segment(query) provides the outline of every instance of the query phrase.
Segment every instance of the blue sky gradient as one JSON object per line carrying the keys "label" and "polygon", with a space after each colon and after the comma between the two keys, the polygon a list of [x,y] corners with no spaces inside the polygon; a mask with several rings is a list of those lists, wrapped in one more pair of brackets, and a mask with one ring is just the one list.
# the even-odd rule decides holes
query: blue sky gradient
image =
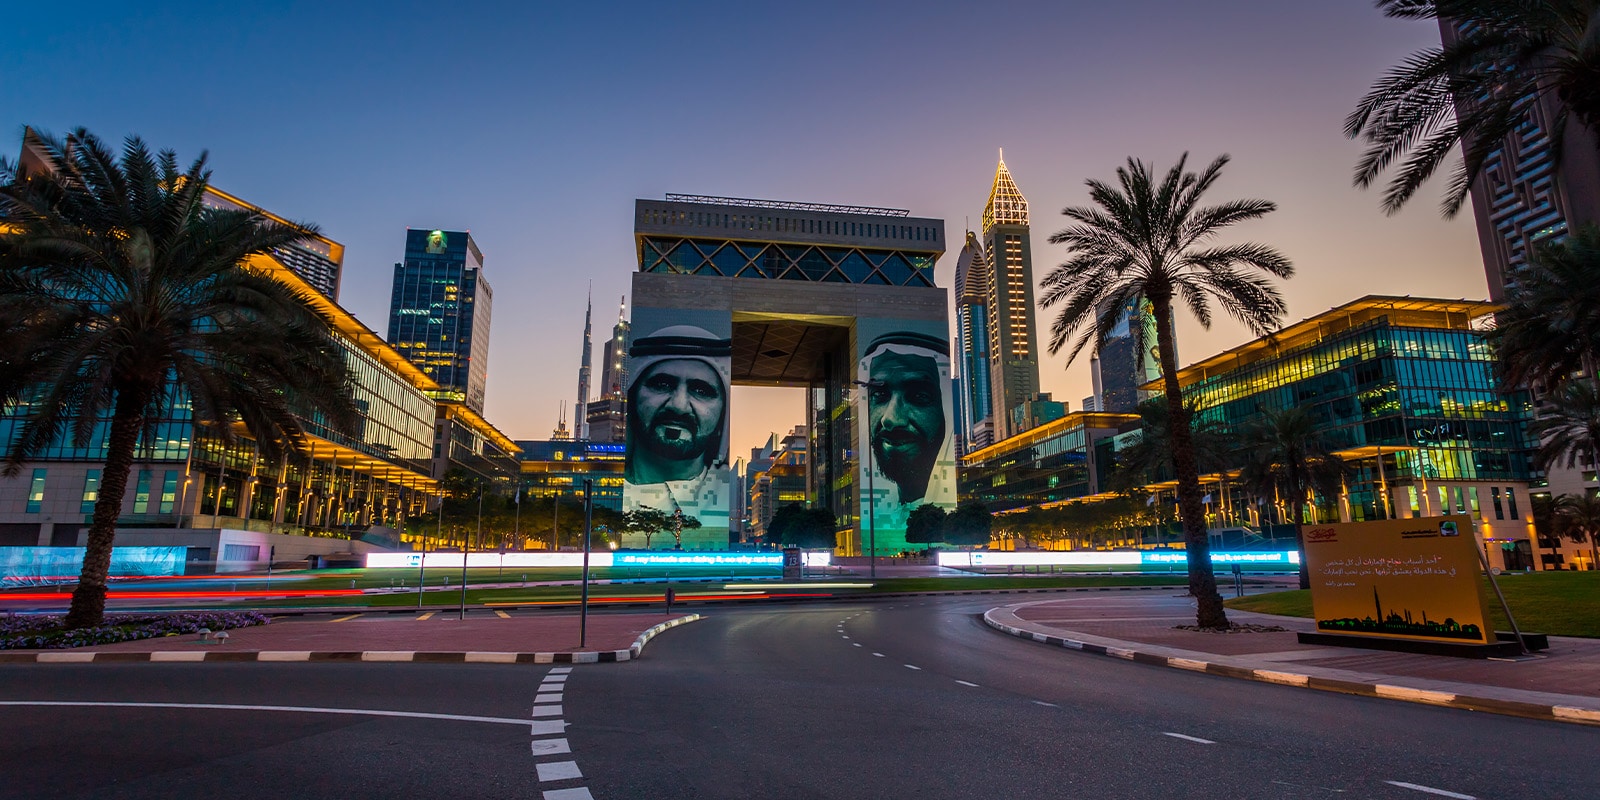
{"label": "blue sky gradient", "polygon": [[[111,140],[136,133],[186,159],[209,149],[218,187],[293,219],[312,221],[348,248],[341,302],[381,334],[386,331],[390,283],[406,226],[471,230],[482,249],[495,297],[487,417],[513,438],[545,438],[575,391],[585,290],[594,284],[597,353],[636,264],[631,232],[632,200],[675,192],[891,206],[946,220],[948,243],[958,248],[965,219],[977,224],[1000,149],[1032,207],[1036,279],[1065,257],[1046,238],[1062,225],[1061,207],[1086,203],[1085,177],[1108,178],[1130,154],[1166,167],[1185,151],[1202,164],[1223,151],[1235,157],[1213,198],[1258,197],[1279,202],[1281,211],[1239,229],[1239,236],[1279,246],[1300,270],[1284,287],[1294,321],[1371,292],[1481,298],[1487,291],[1470,216],[1441,222],[1432,191],[1394,219],[1381,215],[1377,193],[1351,189],[1349,178],[1360,148],[1340,135],[1341,121],[1374,78],[1407,53],[1438,42],[1432,25],[1386,20],[1366,2],[1132,0],[1075,2],[737,3],[120,3],[24,4],[9,11],[0,56],[0,146],[13,156],[24,124],[60,134],[80,124]],[[744,388],[735,394],[734,454],[801,420],[799,393]],[[1191,362],[1249,338],[1226,319],[1207,332],[1185,319],[1179,323],[1180,359]],[[1043,356],[1043,387],[1078,408],[1089,387],[1086,363]],[[937,268],[941,287],[953,279],[954,251]]]}

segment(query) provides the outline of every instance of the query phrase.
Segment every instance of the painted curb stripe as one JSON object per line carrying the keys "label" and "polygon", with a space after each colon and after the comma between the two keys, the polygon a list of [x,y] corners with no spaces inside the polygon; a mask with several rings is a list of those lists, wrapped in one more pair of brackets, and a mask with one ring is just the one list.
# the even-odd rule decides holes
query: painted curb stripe
{"label": "painted curb stripe", "polygon": [[1186,658],[1170,657],[1123,648],[1106,646],[1027,631],[1000,622],[994,614],[1007,609],[996,607],[983,615],[982,620],[989,627],[1022,639],[1138,662],[1254,681],[1369,697],[1581,724],[1600,725],[1600,710],[1567,706],[1553,706],[1517,701],[1452,694],[1445,692],[1382,684],[1366,684],[1308,675],[1259,669],[1253,669]]}

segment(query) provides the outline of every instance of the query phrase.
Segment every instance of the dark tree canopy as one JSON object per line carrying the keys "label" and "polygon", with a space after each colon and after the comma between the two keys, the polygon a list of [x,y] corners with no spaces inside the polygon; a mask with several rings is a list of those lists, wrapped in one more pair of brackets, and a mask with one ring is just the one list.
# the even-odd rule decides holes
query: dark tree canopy
{"label": "dark tree canopy", "polygon": [[944,529],[947,515],[944,509],[932,504],[925,504],[914,508],[908,517],[905,538],[907,543],[920,544],[930,544],[946,541]]}

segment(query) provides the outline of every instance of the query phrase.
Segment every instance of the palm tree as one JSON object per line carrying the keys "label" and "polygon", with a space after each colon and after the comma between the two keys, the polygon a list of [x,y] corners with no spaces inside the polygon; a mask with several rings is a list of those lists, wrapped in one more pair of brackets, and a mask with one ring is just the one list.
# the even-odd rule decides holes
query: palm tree
{"label": "palm tree", "polygon": [[1567,520],[1559,514],[1555,498],[1546,493],[1530,495],[1530,517],[1534,524],[1536,540],[1548,543],[1551,548],[1550,561],[1552,568],[1558,568],[1557,559],[1559,552],[1559,538],[1567,535]]}
{"label": "palm tree", "polygon": [[[1246,199],[1201,208],[1200,198],[1215,182],[1230,158],[1221,155],[1198,175],[1185,171],[1186,153],[1158,184],[1147,164],[1133,159],[1117,171],[1120,187],[1092,179],[1087,182],[1095,207],[1069,207],[1062,212],[1077,223],[1051,236],[1051,242],[1068,245],[1072,257],[1044,277],[1041,307],[1062,306],[1051,328],[1050,353],[1056,353],[1082,328],[1069,354],[1069,363],[1089,344],[1101,349],[1115,328],[1124,309],[1144,298],[1151,306],[1171,431],[1171,447],[1187,547],[1190,591],[1197,598],[1197,623],[1202,628],[1226,628],[1228,624],[1212,569],[1190,418],[1177,376],[1173,328],[1174,304],[1184,303],[1204,327],[1210,327],[1213,303],[1261,336],[1276,328],[1286,308],[1277,290],[1263,274],[1287,279],[1294,270],[1288,259],[1273,248],[1255,243],[1217,245],[1212,241],[1224,228],[1268,214],[1277,207],[1269,201]],[[1145,326],[1133,325],[1140,337]]]}
{"label": "palm tree", "polygon": [[1585,493],[1580,495],[1567,494],[1558,496],[1554,501],[1556,513],[1565,524],[1560,526],[1561,531],[1572,541],[1580,543],[1586,541],[1591,545],[1591,565],[1600,565],[1600,496]]}
{"label": "palm tree", "polygon": [[1251,490],[1263,496],[1270,494],[1287,499],[1292,510],[1297,548],[1300,557],[1299,580],[1301,589],[1310,589],[1310,584],[1302,528],[1308,495],[1315,492],[1325,497],[1335,497],[1342,491],[1348,471],[1345,462],[1329,450],[1313,416],[1303,408],[1293,407],[1280,410],[1264,410],[1262,416],[1247,428],[1243,438],[1245,443],[1245,459],[1240,481]]}
{"label": "palm tree", "polygon": [[[1161,399],[1151,399],[1138,404],[1137,412],[1141,418],[1138,439],[1116,451],[1116,468],[1112,476],[1113,488],[1132,491],[1167,479],[1172,468],[1171,443],[1172,428],[1168,405]],[[1192,422],[1192,439],[1198,471],[1206,474],[1220,471],[1224,465],[1230,445],[1229,436],[1222,426],[1212,421],[1198,421],[1198,410],[1191,401],[1186,411]]]}
{"label": "palm tree", "polygon": [[100,624],[116,523],[138,446],[153,439],[159,422],[173,406],[186,404],[207,435],[230,444],[238,438],[237,424],[269,462],[303,441],[302,418],[313,417],[337,430],[352,430],[356,416],[344,353],[305,297],[255,266],[253,261],[314,234],[311,226],[278,224],[252,212],[210,209],[201,202],[210,177],[204,153],[183,171],[170,150],[155,156],[139,138],[126,139],[119,158],[87,130],[77,129],[63,141],[41,136],[35,140],[49,167],[30,171],[0,160],[0,215],[11,225],[11,236],[0,236],[0,325],[8,333],[0,344],[0,406],[26,409],[26,416],[5,457],[7,475],[70,432],[74,443],[91,443],[97,429],[106,424],[104,467],[82,571],[66,622],[71,628]]}
{"label": "palm tree", "polygon": [[1451,178],[1441,209],[1447,218],[1456,215],[1491,154],[1541,103],[1558,108],[1549,123],[1558,158],[1570,116],[1592,136],[1600,125],[1600,0],[1378,0],[1376,5],[1388,17],[1411,20],[1439,19],[1455,33],[1446,44],[1414,53],[1378,80],[1345,121],[1345,135],[1364,140],[1369,146],[1357,166],[1355,184],[1366,189],[1387,169],[1396,168],[1382,199],[1387,213],[1396,213],[1460,145],[1466,157]]}
{"label": "palm tree", "polygon": [[1572,380],[1561,384],[1556,390],[1546,394],[1538,416],[1529,426],[1529,433],[1542,442],[1534,457],[1540,467],[1546,469],[1564,466],[1570,469],[1580,461],[1593,464],[1600,449],[1600,392],[1591,380]]}
{"label": "palm tree", "polygon": [[1495,349],[1497,369],[1507,385],[1555,387],[1576,373],[1589,371],[1600,361],[1600,228],[1587,224],[1561,243],[1538,247],[1532,259],[1514,274],[1517,290],[1510,295],[1505,308],[1495,315],[1495,326],[1483,335]]}

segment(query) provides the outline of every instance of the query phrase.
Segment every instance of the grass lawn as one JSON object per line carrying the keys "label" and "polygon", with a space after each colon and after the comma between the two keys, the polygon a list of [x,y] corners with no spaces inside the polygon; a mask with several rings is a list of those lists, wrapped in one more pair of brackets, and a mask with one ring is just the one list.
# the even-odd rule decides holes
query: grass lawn
{"label": "grass lawn", "polygon": [[[1563,571],[1499,575],[1499,583],[1522,631],[1556,635],[1600,638],[1600,572]],[[1225,601],[1228,607],[1247,611],[1303,617],[1313,616],[1309,590],[1291,590],[1236,598]],[[1486,579],[1483,583],[1492,623],[1497,630],[1509,630],[1509,626]]]}

